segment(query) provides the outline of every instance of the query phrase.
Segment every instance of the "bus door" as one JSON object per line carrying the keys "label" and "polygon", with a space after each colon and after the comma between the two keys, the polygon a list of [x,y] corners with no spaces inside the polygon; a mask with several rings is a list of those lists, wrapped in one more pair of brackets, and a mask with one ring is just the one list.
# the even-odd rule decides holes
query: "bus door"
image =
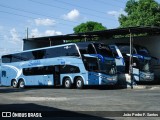
{"label": "bus door", "polygon": [[53,76],[54,82],[54,86],[60,85],[60,66],[58,65],[57,64],[54,68],[54,72]]}

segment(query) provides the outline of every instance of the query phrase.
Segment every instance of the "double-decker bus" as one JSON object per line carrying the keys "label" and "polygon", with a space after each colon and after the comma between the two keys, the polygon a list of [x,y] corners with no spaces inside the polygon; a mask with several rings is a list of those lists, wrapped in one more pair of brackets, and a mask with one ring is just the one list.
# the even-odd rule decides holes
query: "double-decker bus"
{"label": "double-decker bus", "polygon": [[[1,79],[2,85],[7,86],[13,86],[14,88],[19,87],[19,88],[23,88],[26,86],[62,86],[62,85],[66,88],[71,88],[73,85],[78,88],[83,88],[84,85],[112,85],[116,84],[117,80],[116,71],[114,64],[110,61],[109,60],[101,59],[100,55],[96,54],[84,54],[80,52],[80,48],[74,43],[69,43],[71,44],[66,44],[48,47],[37,49],[24,51],[20,53],[11,54],[2,56],[2,74]],[[103,69],[107,67],[109,68],[107,69]],[[105,60],[106,62],[103,61]]]}
{"label": "double-decker bus", "polygon": [[[153,68],[151,62],[152,57],[151,56],[148,49],[145,47],[139,45],[135,45],[134,43],[133,47],[132,51],[133,51],[132,57],[133,61],[132,64],[133,68],[133,72],[134,80],[138,82],[141,81],[153,81],[154,79],[154,75]],[[121,64],[122,67],[126,69],[121,69],[122,71],[122,73],[129,73],[130,51],[130,45],[126,43],[118,43],[114,45],[110,45],[110,47],[115,54],[120,58],[121,58],[121,60],[123,64]],[[120,66],[119,62],[117,65]]]}

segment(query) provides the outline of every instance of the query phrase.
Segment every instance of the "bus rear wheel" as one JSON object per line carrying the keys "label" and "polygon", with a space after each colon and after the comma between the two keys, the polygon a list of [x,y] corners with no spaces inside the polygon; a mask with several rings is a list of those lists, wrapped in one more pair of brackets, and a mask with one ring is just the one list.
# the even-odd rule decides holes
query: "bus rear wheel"
{"label": "bus rear wheel", "polygon": [[11,84],[13,88],[17,88],[18,85],[16,80],[12,80],[12,83]]}
{"label": "bus rear wheel", "polygon": [[71,79],[67,77],[67,78],[64,79],[64,83],[63,83],[65,88],[69,89],[70,87],[71,89],[72,82],[71,84]]}
{"label": "bus rear wheel", "polygon": [[78,89],[82,89],[84,87],[84,83],[82,78],[80,77],[79,76],[76,80],[76,88]]}
{"label": "bus rear wheel", "polygon": [[24,88],[25,87],[25,83],[24,80],[20,80],[19,83],[19,88]]}

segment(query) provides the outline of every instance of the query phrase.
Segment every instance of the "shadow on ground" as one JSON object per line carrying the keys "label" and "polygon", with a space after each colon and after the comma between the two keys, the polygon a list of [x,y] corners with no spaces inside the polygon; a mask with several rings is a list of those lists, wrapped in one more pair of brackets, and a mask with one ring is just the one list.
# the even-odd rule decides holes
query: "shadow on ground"
{"label": "shadow on ground", "polygon": [[[97,113],[96,115],[96,112],[92,112],[86,111],[86,114],[83,110],[83,112],[77,111],[71,111],[63,110],[59,109],[46,106],[39,105],[31,103],[26,103],[28,104],[6,104],[0,105],[0,112],[12,112],[13,116],[14,116],[13,112],[16,113],[27,113],[27,117],[28,115],[28,113],[41,113],[42,119],[63,120],[61,119],[70,120],[75,120],[73,119],[80,120],[112,120],[114,119],[104,118],[100,116],[99,117]],[[12,119],[18,119],[13,117]],[[0,115],[2,115],[1,113]],[[36,117],[35,119],[37,119]]]}

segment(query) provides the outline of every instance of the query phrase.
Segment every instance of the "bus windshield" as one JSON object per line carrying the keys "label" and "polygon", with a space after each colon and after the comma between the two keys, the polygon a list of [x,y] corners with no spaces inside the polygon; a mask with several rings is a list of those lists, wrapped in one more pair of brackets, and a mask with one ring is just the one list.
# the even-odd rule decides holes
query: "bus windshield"
{"label": "bus windshield", "polygon": [[106,73],[110,75],[112,75],[116,74],[116,65],[114,60],[104,60],[104,62],[99,62],[100,67],[100,71],[104,73]]}
{"label": "bus windshield", "polygon": [[150,60],[144,60],[146,59],[142,60],[139,60],[139,67],[141,71],[146,72],[151,72],[152,71],[152,67],[151,62]]}
{"label": "bus windshield", "polygon": [[138,47],[137,49],[137,53],[144,56],[150,56],[149,53],[149,51],[144,47]]}
{"label": "bus windshield", "polygon": [[102,63],[102,61],[95,57],[89,57],[83,56],[83,59],[86,70],[94,72],[99,72],[111,75],[115,75],[116,73],[116,68],[115,61],[111,59],[112,60],[107,60],[105,59]]}
{"label": "bus windshield", "polygon": [[113,53],[112,52],[107,45],[104,44],[94,43],[95,48],[97,52],[97,54],[101,54],[103,56],[108,57],[112,57],[113,59]]}

